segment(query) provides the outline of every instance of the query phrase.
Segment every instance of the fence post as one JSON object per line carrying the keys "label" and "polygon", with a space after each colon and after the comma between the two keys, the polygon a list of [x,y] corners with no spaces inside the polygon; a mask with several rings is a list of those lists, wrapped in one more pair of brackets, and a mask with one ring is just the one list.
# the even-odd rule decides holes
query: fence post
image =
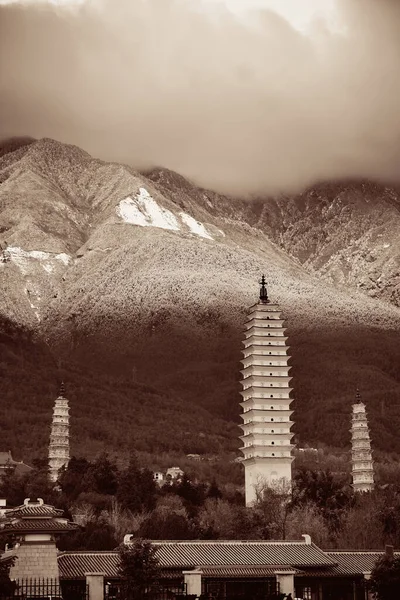
{"label": "fence post", "polygon": [[104,600],[104,577],[107,575],[104,573],[91,572],[85,573],[86,581],[88,588],[89,600]]}
{"label": "fence post", "polygon": [[187,595],[195,595],[199,598],[202,594],[202,576],[203,572],[200,570],[194,570],[190,571],[183,571],[184,578],[184,582],[187,586]]}

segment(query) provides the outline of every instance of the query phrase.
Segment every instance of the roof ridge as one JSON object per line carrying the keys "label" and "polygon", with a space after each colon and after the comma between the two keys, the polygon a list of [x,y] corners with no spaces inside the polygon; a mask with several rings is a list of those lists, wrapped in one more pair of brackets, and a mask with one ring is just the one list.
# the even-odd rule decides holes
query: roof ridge
{"label": "roof ridge", "polygon": [[[224,545],[247,545],[251,544],[264,545],[299,545],[304,546],[311,545],[302,540],[219,540],[204,540],[199,539],[195,540],[150,540],[153,545],[173,545],[177,544],[182,545],[182,544],[193,545],[215,545],[219,544]],[[323,552],[320,548],[313,543],[314,546]]]}
{"label": "roof ridge", "polygon": [[118,554],[118,550],[102,550],[104,551],[98,550],[69,550],[65,551],[58,551],[58,556],[69,555],[77,555],[75,554],[84,555],[91,555],[95,554],[97,555],[99,554],[104,555],[108,554],[112,555],[116,555]]}
{"label": "roof ridge", "polygon": [[[324,552],[327,554],[359,554],[364,555],[371,554],[385,554],[385,550],[380,549],[374,550],[363,550],[357,549],[359,550],[325,550]],[[395,553],[400,553],[400,550],[394,550]]]}

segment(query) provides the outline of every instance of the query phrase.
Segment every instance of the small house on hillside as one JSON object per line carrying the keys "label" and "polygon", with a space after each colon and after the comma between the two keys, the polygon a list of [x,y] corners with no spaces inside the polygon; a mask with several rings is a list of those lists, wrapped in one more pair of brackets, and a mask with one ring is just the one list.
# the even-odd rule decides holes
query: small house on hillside
{"label": "small house on hillside", "polygon": [[184,472],[178,467],[170,467],[169,469],[168,467],[165,477],[166,481],[171,481],[176,482],[181,480],[184,474]]}
{"label": "small house on hillside", "polygon": [[21,461],[15,461],[12,456],[11,451],[4,452],[0,452],[0,477],[4,476],[6,472],[10,471],[14,472],[19,475],[23,475],[33,470],[33,468],[27,465]]}

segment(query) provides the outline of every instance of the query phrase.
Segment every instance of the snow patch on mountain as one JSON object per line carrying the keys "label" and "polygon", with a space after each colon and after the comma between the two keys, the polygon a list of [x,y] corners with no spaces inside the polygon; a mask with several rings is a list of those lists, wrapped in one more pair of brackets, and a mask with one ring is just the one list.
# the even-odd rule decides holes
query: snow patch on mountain
{"label": "snow patch on mountain", "polygon": [[40,293],[36,290],[32,281],[29,281],[29,288],[25,288],[25,292],[27,296],[28,301],[33,312],[38,322],[42,321],[41,320],[40,313],[40,304],[41,298]]}
{"label": "snow patch on mountain", "polygon": [[175,215],[169,210],[159,206],[145,188],[141,187],[135,198],[128,197],[120,202],[116,210],[118,216],[122,218],[125,222],[141,226],[149,226],[178,231],[180,229]]}
{"label": "snow patch on mountain", "polygon": [[[159,205],[144,187],[140,187],[138,192],[134,198],[129,196],[120,201],[116,209],[116,213],[124,222],[144,227],[149,226],[176,231],[180,231],[181,227],[177,217],[169,210]],[[202,223],[198,221],[188,214],[180,211],[179,215],[181,222],[189,228],[190,232],[204,238],[213,239],[213,238]]]}
{"label": "snow patch on mountain", "polygon": [[191,232],[199,236],[209,239],[213,239],[213,237],[208,233],[206,229],[202,223],[196,220],[191,216],[184,212],[180,212],[179,214],[182,220],[189,228]]}
{"label": "snow patch on mountain", "polygon": [[6,256],[19,267],[23,274],[26,274],[29,269],[32,259],[41,263],[44,270],[50,273],[54,270],[54,261],[60,262],[67,267],[71,259],[71,258],[67,253],[60,253],[58,254],[41,251],[26,251],[20,248],[21,247],[8,246],[5,251]]}

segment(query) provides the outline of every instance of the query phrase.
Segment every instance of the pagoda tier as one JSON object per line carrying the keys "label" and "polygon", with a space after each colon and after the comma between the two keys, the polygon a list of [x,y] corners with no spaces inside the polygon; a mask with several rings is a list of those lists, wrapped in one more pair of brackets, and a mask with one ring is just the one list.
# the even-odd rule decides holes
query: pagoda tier
{"label": "pagoda tier", "polygon": [[69,406],[68,401],[63,395],[65,389],[62,388],[58,397],[55,402],[53,413],[53,417],[50,436],[49,453],[49,476],[52,481],[57,481],[60,469],[68,464],[70,458],[69,437]]}
{"label": "pagoda tier", "polygon": [[251,307],[245,327],[245,334],[242,364],[242,399],[241,405],[243,409],[241,428],[244,434],[240,436],[242,443],[241,450],[244,456],[246,504],[250,505],[255,501],[258,489],[264,486],[282,485],[289,487],[291,483],[291,464],[293,459],[292,452],[293,448],[291,427],[293,423],[290,418],[293,413],[290,409],[292,388],[290,384],[292,377],[288,376],[291,368],[288,364],[289,354],[288,338],[279,306],[269,302],[266,293],[265,283],[263,279],[259,303]]}
{"label": "pagoda tier", "polygon": [[[373,464],[370,437],[365,406],[360,400],[353,407],[351,432],[352,442],[352,471],[353,487],[354,491],[361,492],[371,491],[374,487]],[[359,400],[359,393],[357,396]]]}

